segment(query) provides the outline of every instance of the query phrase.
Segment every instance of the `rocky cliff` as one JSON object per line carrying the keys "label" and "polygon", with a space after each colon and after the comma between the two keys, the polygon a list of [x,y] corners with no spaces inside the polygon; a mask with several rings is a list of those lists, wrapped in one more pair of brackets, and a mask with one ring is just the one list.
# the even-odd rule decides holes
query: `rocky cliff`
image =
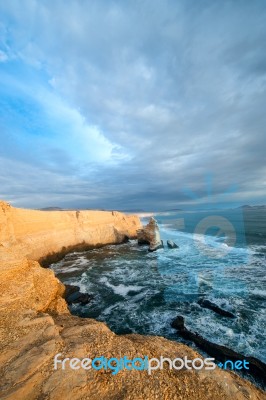
{"label": "rocky cliff", "polygon": [[142,227],[138,216],[127,216],[122,213],[114,211],[110,212],[104,211],[42,211],[21,209],[12,207],[6,202],[0,201],[0,246],[11,248],[23,255],[33,260],[39,260],[45,257],[49,254],[61,252],[68,248],[74,248],[75,246],[88,245],[93,246],[123,242],[127,237],[132,238],[136,237],[136,230]]}
{"label": "rocky cliff", "polygon": [[[59,352],[64,357],[93,358],[97,356],[120,357],[126,355],[130,358],[138,356],[181,358],[194,358],[198,356],[196,352],[185,345],[170,341],[160,337],[146,337],[138,335],[117,336],[104,324],[91,319],[83,319],[70,315],[66,304],[62,297],[64,287],[49,269],[44,269],[34,260],[61,249],[62,246],[71,246],[82,241],[94,244],[102,244],[120,240],[123,235],[134,236],[140,224],[137,218],[124,216],[119,213],[106,213],[83,212],[77,217],[74,212],[54,212],[50,213],[15,209],[1,202],[0,222],[1,226],[0,271],[0,400],[22,400],[45,399],[49,400],[102,399],[112,400],[127,399],[174,399],[230,400],[265,399],[264,394],[250,383],[231,373],[217,369],[210,371],[183,370],[179,371],[165,369],[156,371],[150,377],[146,371],[122,371],[113,376],[110,371],[54,369],[54,356]],[[60,243],[56,243],[57,237]]]}

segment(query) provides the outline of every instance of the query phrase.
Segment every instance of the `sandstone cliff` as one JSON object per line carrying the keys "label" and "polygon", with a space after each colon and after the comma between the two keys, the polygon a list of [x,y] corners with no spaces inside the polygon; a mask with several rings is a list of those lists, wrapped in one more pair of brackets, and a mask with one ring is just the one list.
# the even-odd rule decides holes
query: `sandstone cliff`
{"label": "sandstone cliff", "polygon": [[136,237],[136,230],[142,227],[139,218],[133,215],[127,216],[120,212],[94,211],[43,211],[20,209],[11,207],[7,202],[0,201],[0,245],[10,248],[31,259],[38,260],[52,253],[60,252],[64,248],[85,244],[92,246],[122,242],[127,237],[132,238]]}
{"label": "sandstone cliff", "polygon": [[[152,357],[184,357],[195,358],[198,354],[187,346],[158,337],[146,337],[138,335],[117,336],[104,324],[91,319],[83,319],[70,315],[66,304],[61,295],[65,289],[51,270],[40,267],[39,263],[32,259],[45,256],[45,252],[52,252],[64,245],[73,245],[88,237],[86,231],[92,229],[88,222],[84,231],[76,221],[74,213],[55,213],[42,215],[39,211],[16,210],[2,202],[0,217],[1,224],[0,271],[0,400],[22,400],[45,399],[49,400],[102,399],[112,400],[127,399],[160,399],[164,400],[187,399],[217,400],[264,399],[264,394],[250,383],[231,373],[217,369],[213,371],[192,371],[186,370],[178,371],[165,369],[155,372],[150,376],[144,371],[121,371],[116,376],[107,371],[59,369],[54,371],[53,362],[55,354],[62,353],[62,357],[95,357],[100,355],[118,357],[126,355],[130,358],[147,356]],[[136,218],[108,213],[106,223],[104,221],[104,213],[99,215],[100,228],[90,212],[85,212],[89,214],[83,220],[90,219],[95,222],[94,232],[103,233],[105,224],[108,232],[104,238],[108,244],[116,237],[116,233],[110,233],[115,226],[118,231],[128,235],[133,235],[140,224]],[[102,243],[101,236],[98,236],[93,243]],[[121,224],[113,224],[118,217]],[[56,244],[57,234],[61,245]],[[70,233],[72,222],[74,232]],[[52,239],[49,239],[49,226]],[[66,242],[62,239],[65,233]]]}

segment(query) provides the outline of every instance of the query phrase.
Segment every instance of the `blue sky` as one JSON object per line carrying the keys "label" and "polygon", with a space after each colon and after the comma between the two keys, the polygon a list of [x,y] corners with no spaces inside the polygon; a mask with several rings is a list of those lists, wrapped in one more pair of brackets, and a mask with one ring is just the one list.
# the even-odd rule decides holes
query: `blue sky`
{"label": "blue sky", "polygon": [[[229,205],[265,203],[266,191],[265,153],[266,149],[266,52],[266,1],[158,1],[54,1],[14,1],[0,3],[0,197],[16,206],[35,208],[49,206],[82,208],[137,209],[154,210],[159,209],[203,207],[205,203],[223,204],[223,193],[234,184],[237,188],[228,198]],[[213,175],[211,201],[207,195],[206,180]],[[187,188],[197,194],[194,198],[187,195]]]}

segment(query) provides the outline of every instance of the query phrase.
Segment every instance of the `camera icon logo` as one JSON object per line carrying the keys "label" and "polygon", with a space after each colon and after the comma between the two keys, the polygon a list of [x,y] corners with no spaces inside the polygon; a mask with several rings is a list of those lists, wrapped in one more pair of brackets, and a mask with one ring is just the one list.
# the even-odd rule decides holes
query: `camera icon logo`
{"label": "camera icon logo", "polygon": [[[173,224],[175,231],[180,233],[180,242],[179,251],[175,253],[174,257],[179,254],[176,262],[182,265],[180,272],[180,283],[176,283],[167,287],[165,291],[166,297],[173,298],[174,294],[180,298],[186,299],[185,293],[189,293],[194,296],[203,295],[206,289],[210,295],[211,292],[218,292],[226,290],[233,290],[239,293],[246,293],[246,285],[237,274],[231,272],[248,264],[249,254],[245,238],[245,229],[243,211],[241,207],[237,208],[233,202],[227,201],[236,191],[236,187],[232,186],[229,190],[219,195],[212,195],[212,177],[208,176],[206,179],[207,183],[207,194],[206,203],[202,204],[202,199],[190,190],[183,190],[189,197],[195,201],[195,210],[186,211],[178,213]],[[162,259],[162,263],[158,263],[159,270],[162,275],[171,275],[173,269],[168,271]],[[187,267],[184,268],[184,256]],[[167,219],[171,221],[172,216]],[[178,240],[175,235],[174,239]],[[182,248],[183,242],[184,250]]]}
{"label": "camera icon logo", "polygon": [[[236,243],[236,232],[235,228],[231,222],[226,218],[222,216],[216,215],[208,216],[199,221],[195,228],[194,233],[194,243],[198,250],[202,253],[208,257],[217,259],[226,257],[225,256],[229,253],[231,249]],[[217,245],[213,246],[211,241],[209,240],[208,231],[214,229],[212,228],[217,228],[217,233],[214,234],[217,239],[222,239],[222,241],[217,240]],[[197,240],[198,235],[201,235],[204,239],[203,241]],[[225,244],[225,237],[227,242]]]}

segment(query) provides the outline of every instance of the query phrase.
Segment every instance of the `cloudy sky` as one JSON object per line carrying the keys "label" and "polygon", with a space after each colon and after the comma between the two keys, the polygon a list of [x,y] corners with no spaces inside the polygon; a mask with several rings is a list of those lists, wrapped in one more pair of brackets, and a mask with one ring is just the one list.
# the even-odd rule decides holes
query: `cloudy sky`
{"label": "cloudy sky", "polygon": [[20,207],[37,207],[54,206],[80,208],[137,209],[147,210],[200,207],[207,204],[265,204],[266,192],[266,0],[208,0],[114,0],[61,1],[13,0],[0,2],[0,198]]}

